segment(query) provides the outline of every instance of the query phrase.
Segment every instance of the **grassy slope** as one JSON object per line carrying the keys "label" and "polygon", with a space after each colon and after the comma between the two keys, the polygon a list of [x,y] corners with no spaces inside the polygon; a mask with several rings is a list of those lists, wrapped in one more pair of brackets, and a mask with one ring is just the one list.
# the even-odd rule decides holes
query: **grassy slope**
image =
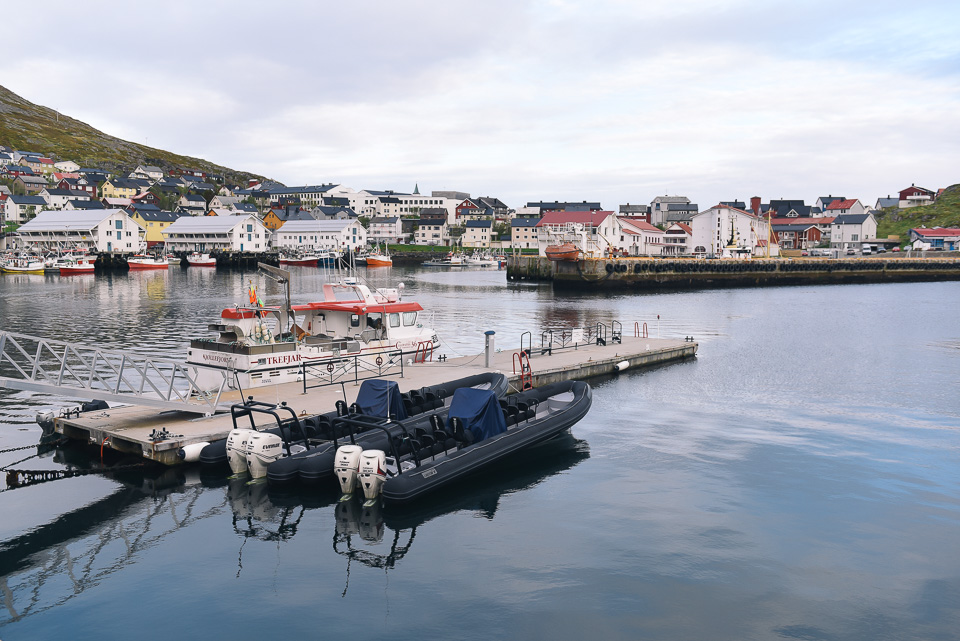
{"label": "grassy slope", "polygon": [[947,188],[934,204],[928,206],[903,209],[890,208],[883,211],[882,217],[878,217],[878,237],[887,237],[892,234],[899,235],[902,241],[907,241],[909,229],[923,226],[930,227],[960,227],[960,183]]}
{"label": "grassy slope", "polygon": [[223,175],[230,182],[245,182],[247,178],[263,178],[256,175],[227,168],[199,159],[179,155],[112,137],[84,123],[28,101],[0,85],[0,144],[17,149],[47,153],[56,160],[72,160],[84,167],[95,167],[127,173],[140,164],[155,165],[165,170],[175,167],[185,167]]}

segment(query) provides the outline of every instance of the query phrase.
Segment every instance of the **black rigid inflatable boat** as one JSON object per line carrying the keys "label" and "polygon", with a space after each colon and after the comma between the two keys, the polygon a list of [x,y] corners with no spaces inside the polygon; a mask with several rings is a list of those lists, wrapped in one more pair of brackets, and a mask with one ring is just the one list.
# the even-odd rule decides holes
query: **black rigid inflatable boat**
{"label": "black rigid inflatable boat", "polygon": [[354,443],[370,449],[386,446],[391,436],[429,424],[429,417],[436,412],[444,413],[457,389],[468,388],[489,391],[499,397],[507,393],[508,381],[505,375],[491,372],[470,376],[423,388],[400,395],[403,412],[387,411],[388,406],[396,407],[396,399],[386,399],[377,407],[345,415],[332,413],[306,419],[307,431],[317,434],[310,449],[275,461],[267,467],[267,479],[269,484],[278,485],[299,482],[310,484],[320,482],[333,475],[335,454],[338,447],[346,443]]}
{"label": "black rigid inflatable boat", "polygon": [[555,437],[568,430],[586,415],[592,403],[592,390],[584,381],[563,381],[500,399],[487,392],[465,389],[456,391],[445,420],[430,419],[430,429],[417,432],[413,437],[393,437],[386,452],[363,452],[358,467],[358,481],[368,500],[375,499],[379,492],[386,503],[400,503],[416,499],[520,450]]}
{"label": "black rigid inflatable boat", "polygon": [[[386,381],[379,379],[371,379],[363,382],[355,403],[348,407],[344,401],[338,401],[334,411],[300,419],[304,434],[288,425],[261,430],[266,433],[303,440],[310,450],[328,441],[348,435],[349,429],[338,432],[333,429],[333,422],[335,418],[352,414],[378,418],[389,418],[389,407],[382,406],[377,399]],[[438,385],[419,388],[400,394],[400,402],[406,416],[414,416],[442,406],[445,398],[461,387],[486,387],[497,390],[499,395],[505,394],[507,387],[506,377],[496,373],[486,373],[454,380]],[[196,460],[201,464],[210,466],[225,465],[228,459],[226,437],[210,443],[201,448]],[[181,459],[185,455],[181,449]]]}

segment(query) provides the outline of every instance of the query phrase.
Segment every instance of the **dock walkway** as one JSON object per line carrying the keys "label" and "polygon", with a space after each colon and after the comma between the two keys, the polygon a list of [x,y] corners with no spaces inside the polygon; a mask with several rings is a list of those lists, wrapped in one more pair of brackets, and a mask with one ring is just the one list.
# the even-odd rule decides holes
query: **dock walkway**
{"label": "dock walkway", "polygon": [[[161,411],[145,406],[130,405],[85,413],[75,417],[58,417],[55,422],[56,431],[69,438],[107,447],[169,465],[181,463],[176,452],[185,445],[225,438],[233,426],[230,414],[221,414],[205,417],[180,411]],[[561,380],[583,379],[615,372],[617,364],[627,362],[629,367],[646,367],[696,356],[698,343],[686,340],[623,337],[622,342],[605,345],[586,344],[542,354],[535,348],[530,357],[530,379],[534,387]],[[512,392],[519,390],[522,384],[519,371],[515,374],[516,350],[492,353],[490,368],[485,367],[486,354],[404,366],[402,379],[397,375],[385,377],[395,379],[403,392],[489,371],[500,371],[509,377]],[[355,400],[360,385],[350,382],[344,386],[336,385],[311,389],[304,393],[302,383],[290,383],[247,390],[246,395],[263,402],[277,403],[285,402],[299,414],[310,415],[332,411],[345,394],[348,404]],[[241,402],[243,397],[239,391],[223,393],[221,403]],[[157,439],[155,435],[165,431],[167,438]]]}

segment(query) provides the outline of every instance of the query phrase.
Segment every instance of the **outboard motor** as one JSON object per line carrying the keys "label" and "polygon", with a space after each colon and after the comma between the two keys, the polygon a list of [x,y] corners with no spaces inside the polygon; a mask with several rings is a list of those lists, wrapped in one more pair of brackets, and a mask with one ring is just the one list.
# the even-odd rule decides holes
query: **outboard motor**
{"label": "outboard motor", "polygon": [[382,486],[386,479],[385,466],[385,453],[381,450],[365,450],[360,457],[358,476],[365,498],[369,500],[375,499],[380,493]]}
{"label": "outboard motor", "polygon": [[339,447],[335,455],[334,472],[340,484],[342,494],[352,494],[357,484],[358,480],[357,474],[359,461],[363,451],[361,446],[349,444]]}
{"label": "outboard motor", "polygon": [[54,413],[51,411],[42,411],[37,413],[36,419],[37,424],[41,427],[44,434],[48,434],[53,432],[55,426],[54,421]]}
{"label": "outboard motor", "polygon": [[266,477],[268,465],[283,456],[282,438],[275,434],[264,432],[254,432],[248,437],[246,449],[246,460],[250,475],[254,479]]}
{"label": "outboard motor", "polygon": [[256,431],[248,429],[233,429],[228,435],[226,443],[227,458],[231,469],[234,474],[241,474],[247,472],[246,450],[248,438]]}

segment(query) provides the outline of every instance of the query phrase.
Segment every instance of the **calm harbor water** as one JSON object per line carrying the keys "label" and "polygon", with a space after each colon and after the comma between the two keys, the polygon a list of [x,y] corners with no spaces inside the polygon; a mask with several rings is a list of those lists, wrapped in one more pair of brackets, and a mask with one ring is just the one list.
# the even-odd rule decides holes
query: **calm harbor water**
{"label": "calm harbor water", "polygon": [[[360,504],[336,504],[336,492],[282,493],[190,469],[73,478],[0,492],[0,639],[256,638],[527,639],[957,639],[960,622],[960,329],[956,316],[960,282],[749,289],[640,295],[554,293],[549,286],[505,283],[503,272],[439,272],[394,268],[370,273],[374,284],[406,283],[405,297],[436,311],[433,321],[450,356],[481,352],[484,330],[495,329],[499,348],[514,350],[522,333],[620,320],[629,332],[637,321],[666,337],[695,336],[701,352],[691,361],[594,381],[594,408],[569,436],[537,448],[414,508],[364,510]],[[248,279],[258,282],[267,302],[280,302],[279,287],[249,273],[174,268],[170,272],[88,277],[0,276],[0,329],[146,354],[184,355],[188,338],[201,335],[223,307],[243,302]],[[35,412],[71,404],[65,399],[0,389],[0,451],[39,442]],[[51,469],[97,465],[86,453],[66,448],[38,452],[34,449],[0,454],[0,467]],[[294,301],[307,300],[323,279],[320,272],[297,268]]]}

